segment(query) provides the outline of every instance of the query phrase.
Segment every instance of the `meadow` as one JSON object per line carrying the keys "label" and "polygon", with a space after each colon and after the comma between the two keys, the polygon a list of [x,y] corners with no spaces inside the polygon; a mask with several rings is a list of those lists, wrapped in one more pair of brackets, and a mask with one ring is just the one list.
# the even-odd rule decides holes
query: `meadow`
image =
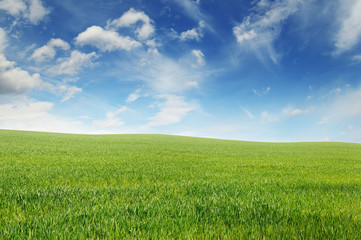
{"label": "meadow", "polygon": [[361,144],[341,143],[268,143],[235,141],[160,135],[78,135],[0,130],[0,239],[218,239],[361,239]]}

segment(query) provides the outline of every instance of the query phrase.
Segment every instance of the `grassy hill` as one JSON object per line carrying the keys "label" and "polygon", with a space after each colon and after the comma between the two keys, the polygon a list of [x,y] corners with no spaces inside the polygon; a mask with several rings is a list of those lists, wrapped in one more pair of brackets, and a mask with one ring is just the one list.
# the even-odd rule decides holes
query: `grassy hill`
{"label": "grassy hill", "polygon": [[361,239],[361,145],[345,143],[268,143],[233,141],[159,135],[115,135],[97,136],[42,133],[0,130],[0,239],[50,238],[73,239],[93,238],[190,239],[261,239]]}

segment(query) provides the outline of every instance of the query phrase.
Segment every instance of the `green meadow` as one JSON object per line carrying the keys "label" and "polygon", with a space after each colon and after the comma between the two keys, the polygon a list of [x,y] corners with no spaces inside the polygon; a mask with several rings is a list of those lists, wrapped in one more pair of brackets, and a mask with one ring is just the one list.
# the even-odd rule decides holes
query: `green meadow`
{"label": "green meadow", "polygon": [[361,239],[361,144],[339,143],[269,143],[234,141],[161,135],[76,135],[0,130],[0,239],[218,239]]}

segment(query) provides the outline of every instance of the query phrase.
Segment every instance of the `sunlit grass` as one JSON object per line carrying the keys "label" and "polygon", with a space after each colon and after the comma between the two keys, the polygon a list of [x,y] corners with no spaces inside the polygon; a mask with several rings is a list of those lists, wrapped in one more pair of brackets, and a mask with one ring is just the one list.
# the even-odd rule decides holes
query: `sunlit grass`
{"label": "sunlit grass", "polygon": [[99,136],[40,133],[0,130],[0,239],[52,238],[69,239],[95,238],[190,239],[245,239],[361,239],[361,145],[342,143],[261,143],[156,135],[115,135]]}

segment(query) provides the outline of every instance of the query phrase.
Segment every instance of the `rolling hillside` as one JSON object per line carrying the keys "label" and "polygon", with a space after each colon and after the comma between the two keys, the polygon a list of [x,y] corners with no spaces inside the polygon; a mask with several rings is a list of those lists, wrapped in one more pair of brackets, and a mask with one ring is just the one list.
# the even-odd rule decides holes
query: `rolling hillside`
{"label": "rolling hillside", "polygon": [[52,239],[118,238],[165,239],[262,239],[361,239],[361,145],[345,143],[268,143],[233,141],[161,135],[76,135],[0,130],[0,239],[16,238],[21,239],[33,238]]}

